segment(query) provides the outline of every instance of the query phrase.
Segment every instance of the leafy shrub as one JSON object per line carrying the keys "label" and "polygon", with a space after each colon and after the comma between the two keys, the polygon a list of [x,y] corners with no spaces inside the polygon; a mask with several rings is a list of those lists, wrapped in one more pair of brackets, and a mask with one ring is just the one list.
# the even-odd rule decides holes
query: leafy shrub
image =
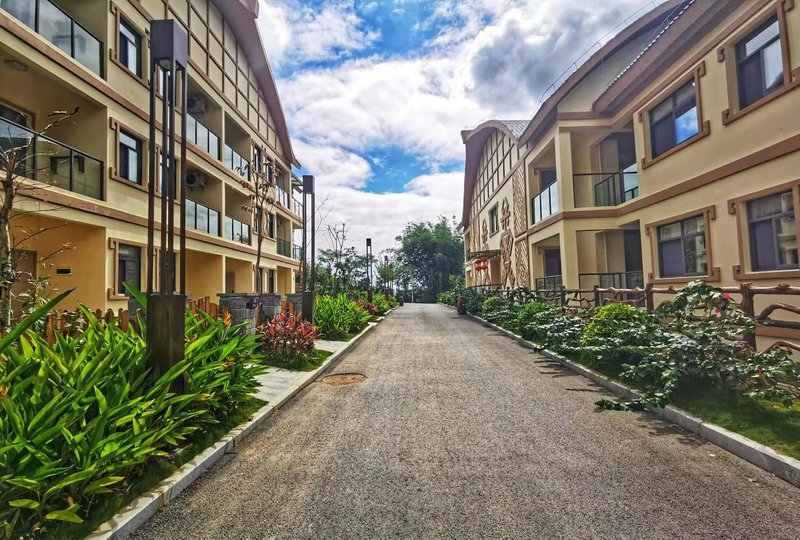
{"label": "leafy shrub", "polygon": [[517,329],[524,338],[533,341],[541,346],[560,353],[571,354],[578,350],[581,335],[585,326],[583,320],[579,317],[565,314],[558,308],[548,303],[532,302],[521,306],[517,318]]}
{"label": "leafy shrub", "polygon": [[466,289],[464,293],[466,304],[466,308],[468,312],[474,315],[481,315],[483,306],[485,300],[482,294],[476,290],[472,289]]}
{"label": "leafy shrub", "polygon": [[378,315],[384,315],[398,304],[394,296],[390,296],[388,299],[380,295],[375,295],[373,299],[376,306]]}
{"label": "leafy shrub", "polygon": [[377,304],[373,302],[369,302],[366,300],[360,299],[356,301],[358,306],[367,311],[370,315],[375,316],[379,315],[379,310]]}
{"label": "leafy shrub", "polygon": [[486,299],[482,307],[483,318],[490,322],[511,330],[516,330],[517,309],[513,302],[501,296],[493,296]]}
{"label": "leafy shrub", "polygon": [[688,284],[676,295],[673,301],[662,303],[656,315],[661,324],[654,325],[649,345],[636,348],[642,359],[637,365],[626,365],[622,377],[635,382],[644,387],[643,399],[618,402],[602,399],[597,405],[615,409],[641,409],[648,405],[662,407],[669,403],[681,382],[707,381],[751,398],[763,398],[790,403],[800,397],[800,364],[793,362],[788,351],[778,347],[760,353],[740,338],[742,332],[749,334],[755,332],[757,321],[747,316],[731,301],[730,296],[704,282],[699,281]]}
{"label": "leafy shrub", "polygon": [[327,339],[338,340],[345,339],[365,328],[371,317],[368,311],[360,307],[355,301],[348,299],[346,295],[342,294],[336,297],[326,296],[320,296],[316,298],[314,309],[315,320],[319,334]]}
{"label": "leafy shrub", "polygon": [[518,313],[517,320],[517,327],[523,338],[537,342],[541,342],[545,336],[539,329],[542,325],[551,323],[556,317],[560,315],[560,310],[549,303],[532,302],[521,307]]}
{"label": "leafy shrub", "polygon": [[437,294],[437,302],[441,303],[446,305],[455,306],[456,300],[456,292],[452,290],[444,292]]}
{"label": "leafy shrub", "polygon": [[270,364],[291,369],[305,369],[315,363],[314,346],[317,330],[315,326],[309,322],[304,321],[300,315],[280,313],[267,324],[258,328],[261,345],[261,351]]}
{"label": "leafy shrub", "polygon": [[[40,333],[28,329],[55,304],[50,302],[19,324],[0,343],[0,459],[0,537],[9,538],[29,537],[44,531],[55,522],[80,523],[90,507],[107,494],[124,489],[151,459],[165,455],[196,432],[217,421],[239,405],[258,386],[254,378],[265,369],[256,363],[253,353],[258,344],[253,336],[244,336],[241,326],[231,326],[203,315],[195,315],[187,311],[186,357],[161,375],[154,372],[147,361],[144,339],[131,328],[124,333],[115,322],[107,323],[97,319],[88,309],[79,309],[88,326],[81,334],[58,336],[51,346]],[[186,391],[178,394],[173,388],[180,379]]]}
{"label": "leafy shrub", "polygon": [[625,364],[638,364],[643,356],[635,347],[649,345],[653,331],[653,319],[645,312],[628,304],[612,303],[593,309],[590,321],[586,326],[580,339],[581,355],[584,362],[590,366],[602,369],[611,374],[617,375]]}

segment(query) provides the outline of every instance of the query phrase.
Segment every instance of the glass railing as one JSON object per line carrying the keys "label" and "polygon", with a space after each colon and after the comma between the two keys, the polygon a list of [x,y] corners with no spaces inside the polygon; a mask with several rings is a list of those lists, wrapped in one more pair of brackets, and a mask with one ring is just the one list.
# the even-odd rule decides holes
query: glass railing
{"label": "glass railing", "polygon": [[644,275],[642,271],[637,271],[633,272],[616,272],[594,273],[583,273],[579,274],[579,289],[591,289],[596,286],[600,288],[630,289],[644,287]]}
{"label": "glass railing", "polygon": [[548,276],[541,278],[536,278],[535,283],[536,289],[557,289],[563,287],[563,281],[561,275],[556,275],[552,276]]}
{"label": "glass railing", "polygon": [[284,239],[278,238],[277,241],[277,253],[282,256],[291,257],[292,255],[292,246],[290,242]]}
{"label": "glass railing", "polygon": [[219,212],[194,201],[186,199],[186,227],[215,236],[220,236],[220,216]]}
{"label": "glass railing", "polygon": [[[75,149],[32,131],[15,123],[0,119],[0,147],[7,151],[13,149],[21,151],[28,148],[28,157],[17,164],[17,174],[28,177],[43,183],[90,197],[103,200],[103,190],[104,168],[103,162]],[[7,164],[0,160],[0,168]]]}
{"label": "glass railing", "polygon": [[224,222],[224,238],[236,242],[248,245],[250,245],[250,226],[239,221],[229,217],[225,217]]}
{"label": "glass railing", "polygon": [[302,246],[298,245],[294,245],[293,248],[293,258],[296,260],[301,261],[303,258],[303,253]]}
{"label": "glass railing", "polygon": [[48,41],[99,76],[103,77],[103,44],[81,25],[50,0],[0,0],[0,7]]}
{"label": "glass railing", "polygon": [[280,204],[285,208],[289,209],[289,196],[287,192],[281,188],[276,186],[276,201]]}
{"label": "glass railing", "polygon": [[298,199],[293,199],[293,209],[292,207],[293,212],[299,216],[303,216],[303,204],[302,202],[297,200]]}
{"label": "glass railing", "polygon": [[617,206],[638,197],[639,193],[638,176],[636,171],[622,171],[613,173],[574,174],[575,207],[598,207]]}
{"label": "glass railing", "polygon": [[250,179],[250,171],[249,162],[242,156],[225,143],[223,151],[223,162],[227,167],[248,180]]}
{"label": "glass railing", "polygon": [[187,125],[187,139],[202,150],[214,157],[220,159],[219,137],[193,116],[187,113],[186,117]]}
{"label": "glass railing", "polygon": [[559,211],[558,188],[557,181],[543,190],[531,200],[533,223],[537,223],[551,216]]}

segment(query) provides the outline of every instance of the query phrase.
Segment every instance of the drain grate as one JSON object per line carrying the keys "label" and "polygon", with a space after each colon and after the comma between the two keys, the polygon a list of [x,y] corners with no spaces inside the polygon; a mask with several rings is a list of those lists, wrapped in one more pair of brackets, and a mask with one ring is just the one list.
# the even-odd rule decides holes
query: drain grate
{"label": "drain grate", "polygon": [[367,378],[365,375],[356,373],[345,373],[341,374],[336,374],[327,376],[322,379],[324,383],[336,386],[346,385],[364,382],[363,381]]}

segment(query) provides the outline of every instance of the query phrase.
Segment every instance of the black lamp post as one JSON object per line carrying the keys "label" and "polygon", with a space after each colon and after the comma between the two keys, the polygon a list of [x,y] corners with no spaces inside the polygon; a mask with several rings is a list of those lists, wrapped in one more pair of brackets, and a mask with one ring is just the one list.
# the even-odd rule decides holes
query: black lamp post
{"label": "black lamp post", "polygon": [[[188,35],[174,19],[150,21],[150,130],[149,153],[147,270],[147,344],[150,361],[161,374],[184,358],[185,338],[184,312],[186,304],[185,278],[186,244],[186,227],[185,212],[187,76]],[[180,186],[179,265],[176,270],[174,238],[175,234],[175,203],[178,186],[176,155],[176,115],[179,107],[181,117],[181,134],[180,153],[181,165]],[[158,263],[158,291],[154,290],[155,232],[155,206],[157,167],[159,163],[161,180],[160,237]],[[156,84],[159,67],[163,78],[163,89],[161,119],[162,140],[159,153],[156,146],[156,131],[157,113]],[[179,287],[176,294],[176,274]]]}
{"label": "black lamp post", "polygon": [[372,239],[367,237],[366,242],[366,252],[367,274],[368,283],[367,292],[367,299],[370,304],[373,300],[372,281]]}
{"label": "black lamp post", "polygon": [[[302,309],[304,319],[314,322],[314,299],[316,284],[315,246],[316,226],[315,197],[315,180],[313,175],[304,175],[303,178],[303,249],[304,271],[303,276]],[[305,251],[307,246],[306,235],[307,222],[309,215],[307,209],[310,202],[311,239],[310,240],[311,245],[310,260],[311,269],[310,282],[310,291],[306,287],[306,263],[307,255]]]}

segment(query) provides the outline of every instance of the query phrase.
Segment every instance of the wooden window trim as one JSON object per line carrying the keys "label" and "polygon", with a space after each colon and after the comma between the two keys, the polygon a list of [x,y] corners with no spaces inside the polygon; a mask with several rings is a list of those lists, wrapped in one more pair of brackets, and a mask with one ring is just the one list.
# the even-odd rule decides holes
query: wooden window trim
{"label": "wooden window trim", "polygon": [[[122,14],[122,10],[112,1],[110,4],[110,11],[113,17],[114,23],[114,27],[113,46],[109,48],[109,60],[147,89],[150,89],[149,74],[150,57],[149,59],[150,43],[149,31],[143,29],[128,17]],[[133,72],[119,60],[120,40],[120,26],[123,20],[129,26],[139,34],[141,38],[141,50],[140,48],[142,77]]]}
{"label": "wooden window trim", "polygon": [[[711,133],[710,121],[704,119],[702,101],[701,80],[706,74],[706,66],[705,61],[701,61],[690,73],[680,78],[674,83],[668,86],[648,101],[637,113],[637,118],[644,132],[645,155],[641,160],[641,165],[644,170],[707,136]],[[695,84],[695,93],[698,121],[698,133],[662,153],[656,157],[652,157],[652,147],[650,117],[650,112],[665,99],[693,80]]]}
{"label": "wooden window trim", "polygon": [[[734,198],[727,201],[728,213],[735,216],[739,259],[739,263],[732,266],[734,279],[741,281],[784,279],[782,278],[793,279],[800,278],[800,269],[771,270],[767,271],[753,271],[750,253],[749,234],[746,206],[748,202],[781,192],[792,191],[796,213],[800,205],[800,178],[774,186],[743,196]],[[800,219],[796,219],[796,234],[800,241]]]}
{"label": "wooden window trim", "polygon": [[[648,274],[648,283],[659,284],[669,284],[686,283],[698,280],[704,280],[708,282],[719,282],[721,278],[720,268],[714,266],[710,226],[712,221],[716,219],[716,205],[706,207],[667,218],[654,222],[645,225],[645,235],[649,237],[652,265],[653,271]],[[699,216],[703,216],[704,222],[705,244],[708,261],[706,275],[666,277],[655,277],[661,275],[660,262],[658,251],[658,243],[657,230],[659,226],[670,224]]]}
{"label": "wooden window trim", "polygon": [[[113,253],[113,277],[112,286],[107,289],[107,296],[108,300],[128,300],[130,297],[122,292],[117,290],[117,286],[119,277],[119,245],[124,244],[142,248],[142,256],[140,262],[141,283],[146,283],[147,262],[147,245],[140,242],[117,238],[109,238],[109,248]],[[158,258],[159,248],[156,247],[154,255],[155,264],[153,268],[158,268]],[[154,284],[155,288],[158,285]]]}
{"label": "wooden window trim", "polygon": [[[792,70],[791,63],[790,49],[788,40],[789,32],[786,13],[794,8],[794,0],[777,0],[774,4],[730,35],[727,39],[717,50],[717,61],[725,64],[725,68],[728,94],[728,107],[721,112],[723,125],[727,125],[773,101],[800,86],[800,68]],[[783,67],[784,82],[782,87],[768,94],[757,101],[744,108],[739,108],[738,67],[736,60],[736,45],[772,17],[777,17],[779,28]]]}

